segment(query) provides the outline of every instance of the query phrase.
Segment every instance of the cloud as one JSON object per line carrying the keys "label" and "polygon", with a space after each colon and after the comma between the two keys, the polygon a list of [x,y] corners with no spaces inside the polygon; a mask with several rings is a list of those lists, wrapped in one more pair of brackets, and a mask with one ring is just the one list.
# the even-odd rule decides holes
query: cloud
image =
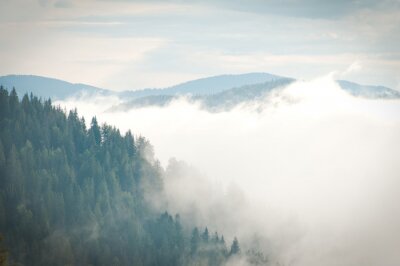
{"label": "cloud", "polygon": [[[250,0],[244,5],[242,1],[237,0],[229,1],[225,0],[211,1],[204,1],[193,0],[189,1],[185,1],[185,3],[214,6],[223,9],[229,9],[241,12],[247,12],[266,15],[271,14],[283,16],[300,17],[305,17],[315,19],[323,18],[326,19],[337,19],[360,10],[371,9],[378,9],[389,10],[393,8],[399,8],[399,3],[395,0],[391,0],[379,2],[369,0],[365,1],[358,1],[354,0],[348,1],[330,1],[304,0],[298,1],[286,0],[282,1],[276,0]],[[136,3],[144,2],[146,1],[125,1],[127,2]],[[145,2],[162,3],[161,1],[154,0],[156,1],[147,1]],[[177,3],[182,3],[182,1],[170,1]]]}
{"label": "cloud", "polygon": [[[397,88],[399,72],[398,46],[400,33],[399,22],[399,8],[395,1],[341,1],[337,2],[315,1],[251,1],[245,5],[238,1],[172,1],[168,2],[150,1],[70,1],[69,8],[56,8],[57,1],[29,2],[16,0],[0,2],[0,54],[4,63],[0,69],[0,74],[39,74],[119,90],[158,86],[164,87],[190,79],[213,75],[254,71],[266,71],[287,76],[312,78],[337,69],[343,69],[356,60],[363,61],[363,67],[359,72],[348,74],[349,78],[364,84],[372,83]],[[153,40],[163,40],[162,44],[153,49],[154,42],[146,52],[141,52],[141,60],[121,60],[121,51],[137,54],[134,50],[143,51],[144,47],[139,44],[132,44],[132,39]],[[80,54],[84,59],[96,53],[99,57],[98,64],[88,64],[88,60],[80,60],[68,55],[78,42],[83,48]],[[104,51],[105,38],[110,43],[116,43],[116,48]],[[121,42],[125,42],[124,46],[131,45],[132,49],[120,49]],[[120,63],[116,64],[114,57],[118,57]],[[70,60],[75,62],[71,67]]]}
{"label": "cloud", "polygon": [[166,186],[170,209],[181,213],[182,217],[197,224],[206,225],[225,234],[228,241],[236,234],[244,249],[257,242],[264,250],[272,263],[278,262],[285,265],[338,265],[353,266],[368,263],[375,265],[398,265],[400,259],[396,251],[400,238],[396,233],[399,229],[400,211],[398,201],[400,142],[398,138],[400,131],[400,101],[367,100],[352,97],[341,90],[333,80],[333,74],[312,80],[296,82],[282,91],[253,104],[244,105],[228,112],[210,113],[182,99],[176,101],[165,107],[152,107],[117,113],[104,112],[114,101],[106,100],[87,109],[89,99],[75,99],[59,103],[70,107],[76,106],[87,116],[96,115],[100,121],[105,121],[117,126],[123,131],[129,128],[136,134],[144,134],[154,145],[157,156],[166,167],[171,156],[190,164],[171,163],[167,175]]}
{"label": "cloud", "polygon": [[359,71],[362,69],[362,66],[360,62],[357,61],[353,63],[345,70],[345,74]]}
{"label": "cloud", "polygon": [[65,0],[59,0],[54,3],[54,7],[59,8],[71,8],[73,5],[71,1]]}
{"label": "cloud", "polygon": [[332,74],[337,77],[339,79],[343,79],[351,75],[352,74],[359,72],[362,70],[362,65],[360,61],[355,61],[348,65],[348,66],[345,70],[341,72],[336,72]]}
{"label": "cloud", "polygon": [[[112,87],[116,84],[120,87],[125,88],[119,85],[123,82],[126,87],[130,85],[129,80],[134,79],[135,73],[128,73],[119,80],[111,80],[113,76],[118,74],[131,64],[136,64],[142,60],[146,54],[153,50],[159,49],[165,44],[165,40],[154,38],[122,38],[112,39],[101,37],[96,37],[76,36],[69,33],[67,38],[63,38],[58,34],[45,35],[32,33],[26,35],[22,34],[16,45],[13,40],[2,43],[7,48],[0,52],[3,59],[8,61],[9,63],[0,67],[1,73],[33,74],[54,77],[78,83],[87,83],[101,87]],[[32,46],[29,50],[24,49],[24,43],[29,39]],[[15,53],[8,53],[5,51],[11,47]],[[65,33],[61,35],[65,37]]]}

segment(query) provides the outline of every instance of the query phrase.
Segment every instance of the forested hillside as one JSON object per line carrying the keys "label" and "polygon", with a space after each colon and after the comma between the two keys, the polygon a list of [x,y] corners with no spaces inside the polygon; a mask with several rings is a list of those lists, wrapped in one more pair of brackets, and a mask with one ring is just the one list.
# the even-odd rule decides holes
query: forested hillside
{"label": "forested hillside", "polygon": [[[144,137],[135,138],[130,131],[122,136],[118,129],[107,125],[99,125],[96,118],[92,119],[90,128],[86,128],[84,119],[79,117],[76,110],[67,114],[61,109],[53,106],[50,100],[43,101],[34,96],[25,95],[20,100],[14,89],[10,92],[0,87],[0,232],[10,265],[221,265],[234,255],[241,251],[237,240],[227,247],[224,238],[215,233],[209,233],[207,228],[187,228],[181,224],[179,215],[157,212],[149,202],[163,195],[163,170],[153,154],[153,148]],[[3,259],[5,252],[1,252],[0,263]]]}
{"label": "forested hillside", "polygon": [[[295,81],[294,79],[287,78],[278,78],[259,84],[246,85],[229,89],[210,95],[191,95],[189,94],[185,95],[185,99],[189,102],[193,103],[198,102],[203,109],[213,112],[228,111],[236,107],[241,104],[250,103],[264,98],[273,91],[284,88]],[[166,106],[174,100],[179,99],[183,95],[169,95],[165,94],[163,95],[155,95],[137,98],[120,104],[120,105],[112,107],[109,111],[127,111],[131,109],[152,106]]]}

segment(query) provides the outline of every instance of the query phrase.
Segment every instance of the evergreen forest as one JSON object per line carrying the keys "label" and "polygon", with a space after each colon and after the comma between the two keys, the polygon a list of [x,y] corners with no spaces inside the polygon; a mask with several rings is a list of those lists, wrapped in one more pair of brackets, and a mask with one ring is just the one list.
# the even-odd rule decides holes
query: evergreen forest
{"label": "evergreen forest", "polygon": [[99,125],[95,116],[87,129],[84,119],[79,116],[76,110],[68,112],[53,105],[50,99],[43,100],[31,94],[19,98],[15,90],[8,91],[1,86],[0,91],[0,232],[1,236],[0,265],[171,265],[224,265],[233,256],[240,253],[239,241],[235,238],[233,243],[226,243],[223,235],[216,232],[209,232],[207,227],[203,228],[184,226],[178,214],[171,214],[153,207],[151,199],[163,197],[163,169],[155,158],[152,145],[143,137],[136,137],[129,131],[124,135],[116,128],[105,124]]}

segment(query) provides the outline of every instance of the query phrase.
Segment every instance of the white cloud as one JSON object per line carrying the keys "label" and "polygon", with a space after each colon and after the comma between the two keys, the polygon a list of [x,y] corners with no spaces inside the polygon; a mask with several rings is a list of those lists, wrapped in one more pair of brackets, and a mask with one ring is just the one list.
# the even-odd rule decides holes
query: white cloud
{"label": "white cloud", "polygon": [[60,103],[71,107],[76,105],[88,116],[96,114],[100,121],[106,121],[124,130],[131,128],[135,134],[143,134],[154,144],[156,153],[164,165],[172,156],[186,161],[204,173],[195,174],[190,171],[183,174],[186,178],[169,184],[171,208],[189,218],[196,209],[195,220],[227,234],[228,239],[236,233],[244,246],[252,239],[253,233],[258,234],[259,240],[272,260],[291,265],[362,265],[366,260],[371,264],[396,265],[400,260],[394,249],[400,242],[400,238],[394,233],[400,229],[396,221],[400,218],[397,191],[400,167],[400,142],[398,138],[400,131],[400,102],[358,99],[343,92],[332,79],[333,74],[310,81],[300,81],[254,105],[245,105],[228,112],[210,113],[181,99],[164,108],[152,107],[133,110],[129,112],[106,113],[107,104],[95,105],[87,112],[83,107],[87,106],[87,100]]}
{"label": "white cloud", "polygon": [[362,66],[360,62],[358,61],[353,62],[350,66],[349,64],[349,66],[342,74],[342,75],[346,75],[351,73],[360,71],[362,68]]}
{"label": "white cloud", "polygon": [[[356,73],[348,73],[348,77],[362,83],[370,83],[396,87],[400,61],[394,55],[398,54],[399,10],[390,3],[376,5],[376,9],[367,8],[376,4],[364,3],[362,7],[352,2],[350,10],[338,4],[332,4],[332,12],[340,12],[340,16],[336,18],[310,14],[303,16],[293,16],[299,9],[285,9],[283,13],[273,14],[257,1],[249,2],[250,8],[233,3],[189,2],[97,1],[72,1],[69,8],[54,8],[55,1],[47,1],[41,5],[35,1],[2,1],[0,5],[0,44],[3,63],[0,74],[21,73],[43,75],[117,89],[124,89],[172,85],[188,79],[210,75],[256,71],[264,71],[302,78],[311,78],[338,69],[344,69],[355,61],[363,62],[363,68]],[[321,4],[316,5],[314,10],[310,2],[306,2],[308,11],[321,10]],[[74,56],[97,60],[99,64],[91,64]],[[115,44],[115,49],[105,49],[105,42]],[[78,46],[82,46],[82,53],[78,52]],[[257,6],[258,12],[250,12]],[[139,43],[131,40],[147,40]],[[134,60],[127,60],[134,55]]]}

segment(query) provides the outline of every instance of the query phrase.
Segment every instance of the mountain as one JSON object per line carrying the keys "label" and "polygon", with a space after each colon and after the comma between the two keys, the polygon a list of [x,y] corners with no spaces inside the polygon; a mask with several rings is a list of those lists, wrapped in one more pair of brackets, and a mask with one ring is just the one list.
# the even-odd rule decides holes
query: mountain
{"label": "mountain", "polygon": [[[110,109],[111,110],[128,110],[132,108],[139,108],[147,106],[162,106],[168,104],[174,99],[178,97],[184,96],[190,101],[195,101],[200,102],[203,108],[214,111],[225,110],[240,104],[258,99],[273,90],[284,87],[296,79],[264,73],[245,73],[247,74],[229,75],[222,75],[198,79],[182,83],[171,87],[118,92],[107,90],[84,84],[75,84],[56,79],[44,77],[27,75],[12,75],[0,77],[0,84],[9,89],[15,87],[19,95],[32,92],[36,95],[43,98],[51,98],[55,100],[61,100],[78,95],[91,95],[95,94],[112,95],[119,97],[123,103]],[[361,85],[353,82],[342,80],[338,80],[337,82],[341,88],[356,97],[361,97],[371,99],[391,99],[400,98],[400,92],[394,90],[383,86],[377,86]]]}
{"label": "mountain", "polygon": [[222,111],[231,109],[240,104],[260,99],[274,90],[283,88],[296,80],[288,78],[277,78],[263,83],[247,85],[227,89],[214,94],[192,95],[188,94],[188,95],[183,94],[171,95],[166,94],[146,96],[127,101],[117,106],[111,108],[110,111],[126,111],[131,109],[149,106],[163,106],[167,105],[177,98],[184,96],[189,102],[199,102],[203,108],[213,112],[218,111]]}
{"label": "mountain", "polygon": [[236,87],[261,83],[278,79],[282,77],[266,73],[247,73],[249,74],[229,75],[222,75],[199,79],[182,83],[174,86],[165,88],[147,89],[131,91],[115,92],[84,84],[76,84],[57,79],[31,75],[9,75],[0,77],[0,84],[9,89],[14,87],[19,95],[28,94],[32,93],[39,97],[46,98],[51,98],[55,100],[60,100],[80,94],[90,94],[99,93],[103,94],[116,95],[124,99],[133,99],[150,96],[159,95],[209,95],[217,93]]}
{"label": "mountain", "polygon": [[64,99],[79,94],[83,94],[106,93],[109,91],[92,86],[83,84],[75,84],[71,83],[61,80],[46,77],[30,75],[9,75],[5,76],[0,76],[0,84],[6,88],[11,89],[14,87],[19,95],[23,95],[26,93],[30,94],[31,92],[35,95],[46,99],[50,98],[54,100]]}
{"label": "mountain", "polygon": [[233,108],[238,105],[248,102],[259,100],[275,90],[283,89],[290,84],[296,80],[289,78],[281,78],[261,83],[241,86],[226,90],[214,95],[208,95],[202,98],[202,106],[212,111],[219,111],[228,110]]}
{"label": "mountain", "polygon": [[[131,109],[140,108],[148,106],[164,106],[184,95],[186,99],[191,102],[196,102],[200,103],[201,107],[210,111],[224,111],[229,110],[241,104],[258,100],[275,90],[282,89],[291,83],[295,81],[295,79],[280,77],[261,83],[235,87],[212,94],[195,95],[187,94],[178,94],[172,95],[167,93],[156,95],[145,96],[126,101],[117,106],[111,108],[110,111],[126,111]],[[338,79],[337,84],[345,91],[356,97],[360,97],[370,99],[400,99],[400,92],[394,90],[383,86],[373,86],[363,85]],[[162,90],[159,91],[161,94]]]}
{"label": "mountain", "polygon": [[379,98],[384,99],[389,99],[400,98],[400,92],[383,86],[360,85],[356,83],[343,80],[338,80],[337,82],[341,88],[348,92],[352,95],[358,97],[368,98],[373,99]]}
{"label": "mountain", "polygon": [[[125,91],[118,94],[124,98],[131,101],[132,106],[141,107],[149,105],[162,105],[175,98],[183,95],[188,96],[192,99],[202,99],[207,98],[208,103],[213,98],[226,98],[227,94],[235,98],[237,102],[242,102],[246,100],[251,100],[247,92],[256,88],[261,91],[263,86],[267,91],[272,89],[264,84],[274,84],[274,81],[281,81],[296,80],[291,78],[264,73],[245,73],[247,74],[229,75],[222,75],[193,80],[170,87],[166,88],[150,89],[146,89],[134,91]],[[361,85],[353,82],[342,80],[337,80],[337,82],[342,89],[348,92],[353,96],[374,99],[375,98],[383,99],[400,98],[400,92],[383,86]],[[236,98],[241,96],[246,96],[242,100]],[[228,93],[222,97],[223,92]],[[249,88],[255,86],[253,89]],[[125,105],[129,102],[127,101]]]}
{"label": "mountain", "polygon": [[266,73],[245,73],[247,74],[227,75],[222,75],[198,79],[182,83],[174,86],[161,89],[147,89],[135,91],[126,91],[122,93],[122,95],[130,98],[135,98],[158,95],[211,95],[236,87],[248,85],[258,84],[283,78],[279,76]]}

